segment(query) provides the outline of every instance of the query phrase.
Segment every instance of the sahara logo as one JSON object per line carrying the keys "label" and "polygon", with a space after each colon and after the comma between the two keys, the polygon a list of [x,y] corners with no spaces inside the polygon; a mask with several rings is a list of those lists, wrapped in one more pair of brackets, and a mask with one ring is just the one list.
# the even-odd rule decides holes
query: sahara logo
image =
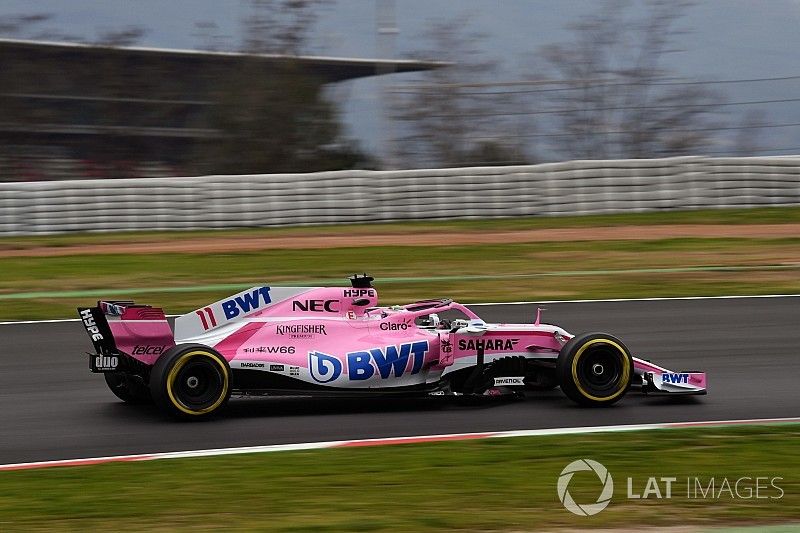
{"label": "sahara logo", "polygon": [[[597,514],[607,507],[613,494],[614,484],[611,476],[608,472],[605,466],[598,462],[590,459],[579,459],[567,465],[562,471],[559,477],[557,485],[557,491],[559,499],[566,509],[572,513],[581,516],[591,516]],[[602,492],[595,503],[587,504],[579,504],[574,501],[568,490],[568,486],[572,479],[575,473],[582,471],[593,471],[598,477],[603,484]]]}
{"label": "sahara logo", "polygon": [[309,368],[312,378],[319,383],[327,383],[335,380],[342,374],[342,362],[336,357],[316,351],[309,352]]}

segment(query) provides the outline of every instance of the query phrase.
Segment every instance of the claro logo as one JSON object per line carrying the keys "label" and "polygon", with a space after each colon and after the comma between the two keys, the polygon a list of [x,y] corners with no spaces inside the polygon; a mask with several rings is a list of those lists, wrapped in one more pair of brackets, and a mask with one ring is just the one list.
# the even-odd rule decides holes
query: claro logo
{"label": "claro logo", "polygon": [[410,326],[406,323],[390,323],[384,322],[379,325],[381,330],[388,331],[406,331]]}

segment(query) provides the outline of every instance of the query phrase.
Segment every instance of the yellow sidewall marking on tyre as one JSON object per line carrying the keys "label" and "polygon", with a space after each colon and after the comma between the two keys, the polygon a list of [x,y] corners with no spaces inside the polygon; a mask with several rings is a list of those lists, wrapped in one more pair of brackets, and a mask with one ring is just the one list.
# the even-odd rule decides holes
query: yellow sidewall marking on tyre
{"label": "yellow sidewall marking on tyre", "polygon": [[[581,394],[587,398],[596,401],[606,401],[614,399],[626,390],[630,377],[630,359],[626,351],[617,343],[609,339],[601,338],[597,338],[589,341],[583,344],[575,355],[572,362],[572,371],[573,383]],[[620,379],[621,387],[617,391],[608,396],[600,397],[594,396],[586,391],[581,385],[577,373],[577,366],[578,362],[588,347],[599,343],[608,344],[618,349],[625,359],[623,366],[621,380]]]}
{"label": "yellow sidewall marking on tyre", "polygon": [[[166,380],[166,390],[169,398],[173,405],[182,412],[191,415],[201,415],[214,410],[223,402],[227,394],[229,379],[227,370],[224,364],[219,357],[212,353],[198,350],[196,351],[191,351],[181,355],[175,363],[169,373]],[[192,357],[197,355],[205,356],[213,360],[219,367],[223,376],[223,385],[221,393],[216,402],[210,406],[199,410],[191,410],[173,395],[173,386],[178,373]]]}

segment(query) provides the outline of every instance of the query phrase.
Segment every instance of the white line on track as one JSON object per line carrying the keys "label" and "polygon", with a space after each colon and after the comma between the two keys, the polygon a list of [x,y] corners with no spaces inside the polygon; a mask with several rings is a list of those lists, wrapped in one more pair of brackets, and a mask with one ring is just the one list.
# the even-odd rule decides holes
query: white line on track
{"label": "white line on track", "polygon": [[[485,306],[518,305],[573,303],[596,303],[665,301],[734,299],[794,298],[800,297],[800,294],[770,294],[768,295],[739,295],[705,296],[665,297],[628,298],[604,299],[549,300],[496,302],[466,303],[465,306]],[[45,323],[76,322],[81,319],[76,318],[69,318],[65,319],[26,320],[12,321],[1,321],[0,325],[19,325]],[[180,316],[178,315],[166,315],[170,317]]]}
{"label": "white line on track", "polygon": [[127,455],[7,464],[0,465],[0,471],[24,470],[71,466],[84,466],[120,462],[133,462],[185,458],[209,457],[214,456],[339,448],[377,446],[471,440],[494,438],[531,437],[558,435],[624,432],[650,430],[681,429],[696,427],[716,427],[753,425],[800,424],[800,417],[792,418],[754,419],[690,422],[655,423],[649,424],[580,427],[450,434],[410,436],[399,437],[333,441],[210,449],[146,454]]}
{"label": "white line on track", "polygon": [[467,303],[466,306],[524,305],[533,304],[583,303],[642,302],[660,301],[707,300],[732,299],[757,299],[780,298],[791,298],[800,297],[800,294],[772,294],[770,295],[734,295],[710,296],[660,297],[593,299],[555,300],[522,301],[510,302],[497,302]]}

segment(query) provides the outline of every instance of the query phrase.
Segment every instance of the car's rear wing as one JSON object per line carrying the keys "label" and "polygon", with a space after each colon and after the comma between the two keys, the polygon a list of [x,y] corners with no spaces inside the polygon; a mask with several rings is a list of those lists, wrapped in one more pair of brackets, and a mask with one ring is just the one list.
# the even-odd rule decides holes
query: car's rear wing
{"label": "car's rear wing", "polygon": [[95,349],[95,354],[90,354],[90,369],[94,372],[110,372],[122,370],[131,365],[145,364],[152,365],[164,351],[175,345],[173,333],[162,309],[146,305],[139,305],[132,301],[101,301],[94,307],[78,308],[79,315]]}

